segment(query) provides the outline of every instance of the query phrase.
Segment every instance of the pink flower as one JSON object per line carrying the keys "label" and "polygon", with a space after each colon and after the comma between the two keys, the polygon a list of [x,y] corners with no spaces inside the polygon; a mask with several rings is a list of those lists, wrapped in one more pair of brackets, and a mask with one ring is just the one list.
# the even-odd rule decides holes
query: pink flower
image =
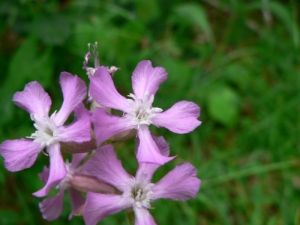
{"label": "pink flower", "polygon": [[[65,165],[67,172],[64,178],[60,182],[57,187],[59,190],[58,195],[44,199],[39,205],[41,211],[43,216],[46,220],[51,221],[57,219],[61,214],[63,209],[64,199],[64,190],[68,190],[71,199],[72,211],[69,217],[70,220],[76,212],[84,205],[85,201],[83,197],[80,192],[71,187],[70,187],[69,183],[75,173],[80,173],[81,167],[78,167],[85,157],[86,157],[87,153],[82,153],[78,154],[73,154],[73,159],[72,163],[65,162]],[[45,165],[43,173],[39,174],[42,181],[45,183],[47,182],[49,175],[49,170]],[[50,186],[53,187],[55,186]]]}
{"label": "pink flower", "polygon": [[[46,196],[51,187],[57,185],[66,176],[67,172],[60,150],[60,142],[73,142],[82,143],[90,140],[90,123],[89,112],[86,110],[81,102],[86,96],[86,86],[84,82],[76,76],[66,72],[62,72],[60,77],[60,81],[64,99],[61,109],[57,112],[56,111],[49,117],[49,112],[51,104],[51,100],[49,96],[38,82],[31,82],[26,85],[24,91],[16,93],[13,98],[14,103],[28,112],[31,118],[34,122],[34,126],[36,130],[28,139],[8,140],[4,141],[0,146],[0,153],[5,159],[5,166],[10,171],[19,171],[32,166],[40,152],[45,148],[50,158],[50,166],[49,177],[44,188],[33,194],[39,197]],[[72,111],[75,111],[75,120],[70,125],[64,126],[63,125]]]}
{"label": "pink flower", "polygon": [[[88,192],[83,214],[86,225],[95,225],[104,218],[108,216],[130,208],[135,212],[135,225],[152,225],[156,224],[148,209],[152,209],[150,203],[160,198],[166,198],[184,201],[195,197],[200,187],[200,181],[196,176],[197,170],[189,163],[183,163],[175,168],[165,176],[157,183],[151,183],[152,175],[159,166],[158,164],[146,163],[141,163],[135,177],[133,177],[126,172],[122,166],[121,162],[117,158],[112,145],[107,145],[97,150],[96,154],[90,158],[85,167],[89,173],[116,187],[122,194],[104,194]],[[169,151],[168,145],[161,136],[156,139],[157,147],[161,149],[161,154],[168,157]]]}
{"label": "pink flower", "polygon": [[165,112],[160,108],[152,107],[154,96],[158,89],[160,84],[167,79],[167,73],[164,68],[160,67],[153,68],[150,61],[143,61],[138,64],[133,73],[132,80],[134,94],[129,94],[127,99],[119,94],[115,87],[111,76],[105,67],[98,68],[94,74],[94,76],[90,76],[91,84],[91,94],[98,104],[104,107],[123,111],[123,116],[119,117],[108,114],[104,109],[98,108],[94,111],[92,118],[94,125],[95,135],[99,144],[112,137],[120,133],[137,128],[137,135],[141,141],[137,151],[137,158],[139,162],[146,162],[150,163],[163,164],[173,159],[175,157],[166,157],[161,155],[159,150],[152,138],[148,127],[151,123],[158,127],[164,127],[173,132],[181,134],[193,131],[193,130],[202,123],[196,119],[200,116],[200,110],[199,106],[192,102],[185,101],[181,101],[175,104]]}

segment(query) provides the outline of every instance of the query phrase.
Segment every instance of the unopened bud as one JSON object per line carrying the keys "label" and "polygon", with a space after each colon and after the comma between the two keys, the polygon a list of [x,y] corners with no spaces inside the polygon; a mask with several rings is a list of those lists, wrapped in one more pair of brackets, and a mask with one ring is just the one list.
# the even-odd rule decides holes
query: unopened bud
{"label": "unopened bud", "polygon": [[[83,69],[87,71],[87,75],[89,76],[93,76],[96,70],[96,69],[100,67],[100,63],[99,62],[97,48],[98,44],[96,41],[95,44],[88,44],[88,53],[85,55],[83,65]],[[88,63],[91,57],[95,58],[94,59],[94,67],[88,67]],[[91,49],[92,46],[92,51]]]}
{"label": "unopened bud", "polygon": [[104,193],[114,193],[116,192],[116,188],[113,186],[105,182],[100,180],[95,177],[86,175],[75,174],[71,177],[73,178],[68,182],[69,186],[79,191],[84,192]]}
{"label": "unopened bud", "polygon": [[78,153],[82,153],[89,152],[97,148],[96,140],[92,138],[89,142],[78,143],[76,142],[62,142],[60,143],[61,147],[61,150],[66,153],[69,153],[73,154]]}
{"label": "unopened bud", "polygon": [[136,136],[137,134],[137,130],[135,129],[130,129],[132,130],[125,131],[116,135],[111,138],[114,141],[123,141]]}

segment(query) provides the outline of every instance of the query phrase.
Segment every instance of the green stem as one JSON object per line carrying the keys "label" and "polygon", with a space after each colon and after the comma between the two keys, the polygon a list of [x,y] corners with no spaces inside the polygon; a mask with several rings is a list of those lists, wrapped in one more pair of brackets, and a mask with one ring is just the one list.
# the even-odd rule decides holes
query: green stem
{"label": "green stem", "polygon": [[129,225],[134,225],[135,217],[134,212],[132,210],[128,210],[126,214],[127,220]]}

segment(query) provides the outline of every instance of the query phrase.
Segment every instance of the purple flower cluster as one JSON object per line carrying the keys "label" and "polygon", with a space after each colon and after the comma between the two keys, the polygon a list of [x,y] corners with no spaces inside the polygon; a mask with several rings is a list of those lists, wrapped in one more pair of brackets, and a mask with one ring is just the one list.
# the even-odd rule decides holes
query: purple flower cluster
{"label": "purple flower cluster", "polygon": [[[49,116],[51,104],[51,99],[40,84],[35,81],[28,83],[25,87],[24,91],[15,93],[13,100],[15,104],[28,112],[37,130],[25,139],[7,140],[0,145],[0,154],[4,157],[6,168],[10,171],[18,171],[31,167],[36,160],[39,153],[43,152],[50,157],[50,168],[45,167],[39,178],[45,183],[44,187],[33,194],[38,197],[43,197],[48,195],[51,188],[59,189],[58,194],[44,199],[39,206],[44,218],[48,220],[55,220],[62,214],[64,198],[64,192],[68,191],[71,200],[72,210],[69,219],[74,215],[83,215],[86,225],[95,225],[106,217],[126,209],[133,211],[135,216],[134,225],[151,225],[156,224],[148,210],[151,209],[151,202],[161,198],[185,201],[196,196],[201,182],[196,176],[197,172],[196,168],[187,162],[181,164],[176,167],[155,184],[151,182],[152,176],[158,168],[176,157],[170,155],[169,145],[163,137],[154,137],[148,128],[152,124],[158,127],[164,127],[175,133],[182,134],[191,132],[202,123],[197,119],[200,115],[200,107],[193,102],[183,101],[177,102],[169,109],[165,111],[157,107],[153,107],[154,97],[159,88],[160,84],[166,80],[168,75],[165,69],[161,67],[153,67],[149,60],[139,62],[132,75],[132,82],[133,92],[126,97],[119,94],[112,79],[113,73],[117,71],[117,67],[105,67],[100,65],[96,56],[94,68],[87,67],[88,61],[92,55],[98,55],[95,50],[85,55],[84,68],[87,72],[90,82],[89,91],[83,80],[67,72],[60,73],[60,82],[64,100],[60,110],[54,112]],[[139,165],[135,176],[128,174],[124,169],[121,162],[118,158],[111,143],[115,140],[125,140],[134,136],[136,143],[135,155]],[[62,153],[73,153],[73,159],[71,163],[65,162]],[[64,125],[73,111],[75,116],[72,123]],[[88,94],[90,110],[85,107],[83,103]],[[111,109],[121,111],[122,116],[112,115]],[[81,194],[86,192],[86,198]]]}

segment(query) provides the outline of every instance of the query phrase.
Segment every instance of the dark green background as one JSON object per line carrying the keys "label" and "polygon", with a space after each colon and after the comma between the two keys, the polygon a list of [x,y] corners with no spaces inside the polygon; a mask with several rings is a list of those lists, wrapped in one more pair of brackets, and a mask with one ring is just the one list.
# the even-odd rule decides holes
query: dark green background
{"label": "dark green background", "polygon": [[[200,120],[204,123],[193,132],[185,135],[174,134],[165,129],[150,128],[157,135],[163,135],[170,144],[172,155],[178,155],[175,160],[160,168],[153,178],[155,182],[179,163],[188,161],[198,168],[198,176],[203,182],[196,198],[186,202],[176,202],[162,199],[152,204],[151,212],[158,224],[172,224],[211,225],[224,224],[271,225],[300,224],[300,179],[299,170],[300,130],[300,97],[299,14],[300,6],[298,1],[254,0],[205,0],[201,1],[165,0],[130,1],[94,0],[37,1],[21,0],[0,0],[0,64],[1,68],[0,85],[0,141],[28,136],[34,131],[29,115],[11,102],[14,92],[23,90],[25,84],[33,80],[40,82],[53,99],[52,112],[59,109],[62,101],[59,79],[60,72],[67,71],[77,75],[87,81],[87,77],[82,69],[83,58],[87,50],[87,44],[97,41],[101,65],[122,67],[113,77],[119,91],[125,95],[132,92],[130,75],[138,62],[144,59],[152,60],[154,66],[164,66],[169,74],[168,80],[162,84],[155,98],[154,106],[167,109],[176,102],[182,100],[195,101],[201,108]],[[42,219],[37,205],[41,200],[31,195],[43,185],[37,175],[49,159],[41,153],[33,168],[11,174],[5,170],[2,156],[0,162],[0,225],[17,224],[83,224],[82,217],[77,217],[69,222],[67,218],[70,211],[68,196],[63,214],[59,219],[50,223]],[[126,170],[134,174],[137,165],[133,152],[133,139],[115,146]],[[123,212],[104,220],[101,224],[126,224],[125,213]]]}

